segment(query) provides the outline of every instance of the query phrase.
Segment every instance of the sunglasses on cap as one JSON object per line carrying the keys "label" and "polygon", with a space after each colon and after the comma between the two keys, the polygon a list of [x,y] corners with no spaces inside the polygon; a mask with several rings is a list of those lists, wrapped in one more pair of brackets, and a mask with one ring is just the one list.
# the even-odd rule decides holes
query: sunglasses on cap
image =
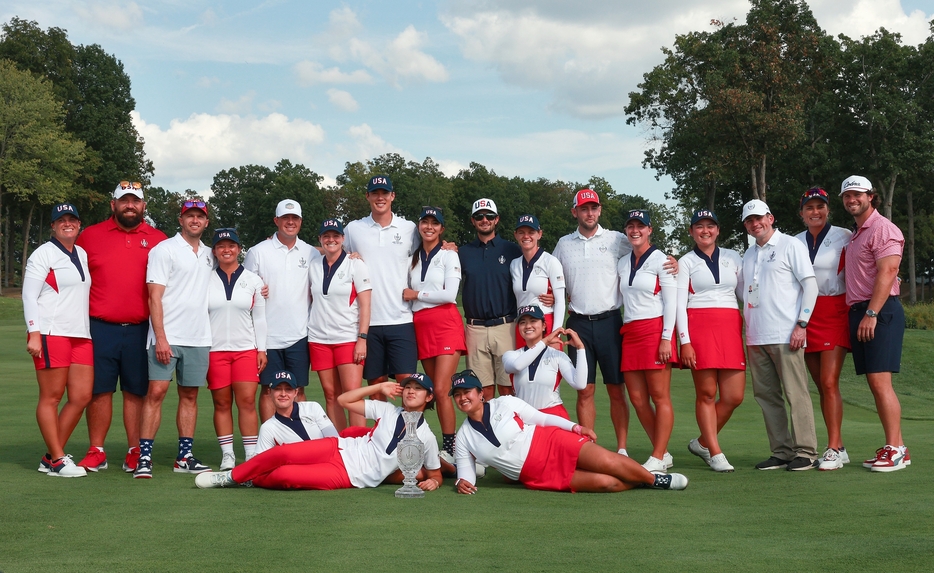
{"label": "sunglasses on cap", "polygon": [[137,182],[121,181],[119,185],[121,189],[141,189],[141,183]]}
{"label": "sunglasses on cap", "polygon": [[206,206],[206,202],[199,200],[189,200],[184,202],[183,209],[189,209],[193,208],[204,209]]}
{"label": "sunglasses on cap", "polygon": [[485,214],[479,213],[472,216],[473,220],[477,221],[481,221],[485,218],[488,221],[494,221],[499,215],[490,213]]}

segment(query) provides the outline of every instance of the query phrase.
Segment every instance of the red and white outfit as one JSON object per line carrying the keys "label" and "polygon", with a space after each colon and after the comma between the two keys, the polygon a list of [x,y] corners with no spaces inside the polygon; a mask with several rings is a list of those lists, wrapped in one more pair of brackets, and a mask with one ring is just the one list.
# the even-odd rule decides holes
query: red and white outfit
{"label": "red and white outfit", "polygon": [[263,283],[259,276],[239,266],[228,281],[227,273],[219,268],[215,269],[208,286],[208,308],[212,339],[207,378],[209,389],[213,390],[228,387],[233,382],[259,382],[257,351],[266,351],[267,329],[265,314],[265,299],[261,293]]}
{"label": "red and white outfit", "polygon": [[310,265],[308,274],[312,301],[307,328],[312,370],[328,370],[342,364],[353,363],[353,350],[359,334],[359,304],[357,300],[358,293],[373,290],[367,264],[361,260],[349,258],[346,253],[342,253],[333,265],[328,265],[326,257],[321,257]]}
{"label": "red and white outfit", "polygon": [[[553,329],[556,322],[559,326],[564,323],[565,305],[565,285],[564,274],[560,261],[540,247],[531,260],[526,262],[524,255],[515,259],[509,264],[513,290],[517,301],[517,307],[532,305],[540,307],[545,315],[545,329],[544,334],[549,334]],[[549,293],[553,294],[556,300],[552,306],[546,306],[539,300],[538,296]],[[517,348],[523,348],[524,342],[519,334],[517,324],[516,331]]]}
{"label": "red and white outfit", "polygon": [[476,484],[475,461],[495,468],[507,478],[522,482],[527,488],[555,491],[570,491],[570,482],[575,470],[580,450],[589,439],[572,432],[575,424],[568,420],[541,412],[522,400],[512,396],[501,396],[484,404],[483,422],[475,422],[469,418],[464,421],[456,436],[455,454],[458,480],[463,479],[472,484]]}
{"label": "red and white outfit", "polygon": [[826,224],[816,238],[807,230],[795,236],[807,246],[818,285],[818,297],[807,328],[807,353],[831,350],[837,346],[850,350],[849,327],[849,306],[846,302],[845,261],[845,251],[852,235],[851,231]]}
{"label": "red and white outfit", "polygon": [[53,238],[37,248],[28,258],[24,276],[22,294],[24,313],[28,332],[40,332],[43,346],[42,358],[34,357],[35,369],[68,367],[72,364],[93,365],[93,349],[90,337],[89,320],[89,299],[91,282],[86,251],[75,244],[71,253],[57,239]]}
{"label": "red and white outfit", "polygon": [[277,413],[260,426],[255,453],[259,454],[276,446],[329,437],[338,437],[338,432],[324,410],[317,402],[310,401],[294,402],[292,413],[287,417]]}
{"label": "red and white outfit", "polygon": [[578,363],[576,369],[565,353],[545,345],[544,341],[539,341],[535,346],[506,352],[503,357],[503,362],[506,372],[513,375],[513,386],[516,396],[540,411],[570,420],[569,414],[564,407],[558,390],[562,376],[574,390],[582,390],[587,386],[588,366],[585,353],[578,353]]}
{"label": "red and white outfit", "polygon": [[[401,415],[402,409],[381,401],[365,400],[365,416],[377,422],[368,435],[355,438],[331,437],[288,444],[272,448],[235,467],[230,475],[238,484],[251,480],[254,486],[272,489],[330,489],[376,487],[398,468],[396,447],[405,435],[405,424]],[[430,470],[440,469],[439,452],[435,436],[422,416],[417,429],[417,436],[424,445],[423,468]]]}
{"label": "red and white outfit", "polygon": [[409,284],[411,289],[418,291],[418,298],[412,302],[413,318],[418,349],[418,359],[422,360],[442,355],[449,355],[459,351],[466,353],[467,349],[463,322],[455,302],[461,278],[460,260],[456,252],[442,249],[440,243],[426,255],[423,248],[418,249],[419,260],[409,272]]}
{"label": "red and white outfit", "polygon": [[691,344],[695,351],[698,370],[709,369],[745,370],[746,364],[742,334],[742,317],[738,305],[738,297],[742,296],[739,285],[742,281],[742,257],[734,250],[716,247],[710,258],[696,247],[679,260],[679,272],[677,276],[677,325],[681,344]]}
{"label": "red and white outfit", "polygon": [[624,315],[621,372],[664,368],[665,364],[658,361],[658,349],[662,340],[671,340],[671,363],[678,363],[677,350],[673,334],[677,309],[677,291],[676,278],[662,268],[668,257],[652,245],[637,261],[634,253],[622,257],[618,264],[619,288],[623,297]]}

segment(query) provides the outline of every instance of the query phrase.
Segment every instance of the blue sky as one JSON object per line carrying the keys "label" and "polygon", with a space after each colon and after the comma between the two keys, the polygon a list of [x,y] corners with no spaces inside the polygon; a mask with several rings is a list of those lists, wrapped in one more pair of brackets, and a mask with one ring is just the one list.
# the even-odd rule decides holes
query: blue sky
{"label": "blue sky", "polygon": [[[347,163],[394,151],[419,162],[430,155],[450,175],[474,161],[507,176],[585,181],[593,174],[605,178],[619,191],[661,201],[672,184],[640,166],[646,144],[639,128],[627,126],[622,111],[642,75],[661,60],[660,47],[671,45],[675,34],[708,27],[711,19],[745,19],[747,0],[656,0],[652,2],[585,0],[308,1],[104,0],[6,0],[0,7],[3,22],[15,16],[66,29],[73,44],[99,44],[123,62],[132,82],[137,108],[135,121],[157,170],[152,183],[175,191],[207,189],[218,170],[248,164],[274,165],[282,157],[307,166],[332,182]],[[928,35],[928,22],[934,15],[934,0],[815,0],[809,3],[822,28],[833,34],[866,35],[881,26],[901,33],[907,43],[921,43]]]}

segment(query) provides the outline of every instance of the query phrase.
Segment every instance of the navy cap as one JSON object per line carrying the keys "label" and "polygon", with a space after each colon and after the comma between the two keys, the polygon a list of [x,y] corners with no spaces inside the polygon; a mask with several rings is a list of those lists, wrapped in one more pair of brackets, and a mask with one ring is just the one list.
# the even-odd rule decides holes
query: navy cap
{"label": "navy cap", "polygon": [[540,230],[541,228],[539,221],[535,215],[531,214],[523,214],[518,218],[517,223],[515,229],[517,230],[522,227],[529,227],[536,231]]}
{"label": "navy cap", "polygon": [[799,208],[802,209],[807,202],[812,199],[819,199],[829,204],[829,195],[825,190],[819,187],[816,187],[809,189],[802,195]]}
{"label": "navy cap", "polygon": [[389,177],[385,175],[376,175],[371,178],[367,186],[367,193],[377,190],[382,189],[390,192],[394,191],[392,183]]}
{"label": "navy cap", "polygon": [[521,319],[524,316],[529,316],[537,319],[544,320],[544,315],[543,311],[539,306],[533,305],[528,305],[519,308],[517,312],[517,321]]}
{"label": "navy cap", "polygon": [[294,389],[298,389],[298,383],[290,371],[282,370],[275,373],[267,384],[269,388],[274,388],[283,383],[287,383]]}
{"label": "navy cap", "polygon": [[67,203],[61,203],[56,205],[52,209],[51,222],[54,222],[63,216],[69,214],[80,220],[80,217],[76,208],[74,205]]}
{"label": "navy cap", "polygon": [[472,370],[468,369],[454,375],[452,379],[452,386],[448,396],[453,396],[454,391],[460,389],[468,389],[473,388],[482,389],[482,384]]}
{"label": "navy cap", "polygon": [[337,219],[327,219],[322,222],[319,229],[319,236],[323,234],[328,231],[334,231],[344,236],[344,231],[342,223]]}
{"label": "navy cap", "polygon": [[630,210],[626,222],[627,226],[629,222],[633,220],[637,220],[641,222],[647,226],[651,226],[651,220],[649,211],[642,209],[636,209],[634,210]]}
{"label": "navy cap", "polygon": [[717,216],[713,211],[706,209],[700,209],[695,211],[691,219],[691,226],[692,226],[705,219],[709,219],[719,226],[719,222]]}
{"label": "navy cap", "polygon": [[426,375],[421,373],[413,373],[404,379],[401,384],[403,387],[410,381],[414,381],[429,392],[434,393],[434,389],[432,380]]}
{"label": "navy cap", "polygon": [[420,213],[418,220],[420,221],[425,218],[430,216],[435,218],[441,225],[445,225],[444,217],[439,208],[430,206],[427,206],[422,209],[421,215]]}
{"label": "navy cap", "polygon": [[235,228],[219,228],[214,231],[212,243],[212,247],[217,245],[221,240],[230,240],[241,246],[242,244]]}

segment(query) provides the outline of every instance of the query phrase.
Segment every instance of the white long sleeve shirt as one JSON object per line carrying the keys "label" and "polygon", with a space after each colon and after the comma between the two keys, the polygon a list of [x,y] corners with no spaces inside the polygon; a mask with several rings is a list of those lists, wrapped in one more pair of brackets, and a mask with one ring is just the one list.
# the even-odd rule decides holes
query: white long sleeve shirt
{"label": "white long sleeve shirt", "polygon": [[624,323],[640,320],[663,317],[663,325],[662,340],[672,339],[677,311],[677,287],[675,277],[662,268],[668,257],[656,248],[650,246],[650,250],[639,261],[635,261],[633,252],[620,259],[618,266],[619,287],[623,296],[624,312]]}
{"label": "white long sleeve shirt", "polygon": [[211,351],[242,351],[255,349],[266,352],[267,326],[265,315],[265,300],[261,293],[263,283],[259,276],[241,266],[233,273],[229,285],[226,272],[216,269],[209,283],[208,309],[212,335]]}
{"label": "white long sleeve shirt", "polygon": [[574,390],[582,390],[587,386],[588,368],[586,353],[578,352],[578,363],[576,368],[565,353],[545,345],[544,341],[540,341],[534,346],[506,352],[503,356],[503,363],[506,373],[514,374],[513,385],[517,397],[539,410],[563,404],[559,391],[560,381],[563,377]]}
{"label": "white long sleeve shirt", "polygon": [[[545,314],[554,314],[554,325],[559,326],[564,323],[565,305],[565,282],[563,269],[559,260],[540,248],[530,262],[526,263],[524,256],[514,259],[510,264],[510,269],[513,290],[516,297],[518,307],[530,305],[540,306]],[[541,303],[538,296],[550,292],[556,298],[553,306],[547,306]]]}

